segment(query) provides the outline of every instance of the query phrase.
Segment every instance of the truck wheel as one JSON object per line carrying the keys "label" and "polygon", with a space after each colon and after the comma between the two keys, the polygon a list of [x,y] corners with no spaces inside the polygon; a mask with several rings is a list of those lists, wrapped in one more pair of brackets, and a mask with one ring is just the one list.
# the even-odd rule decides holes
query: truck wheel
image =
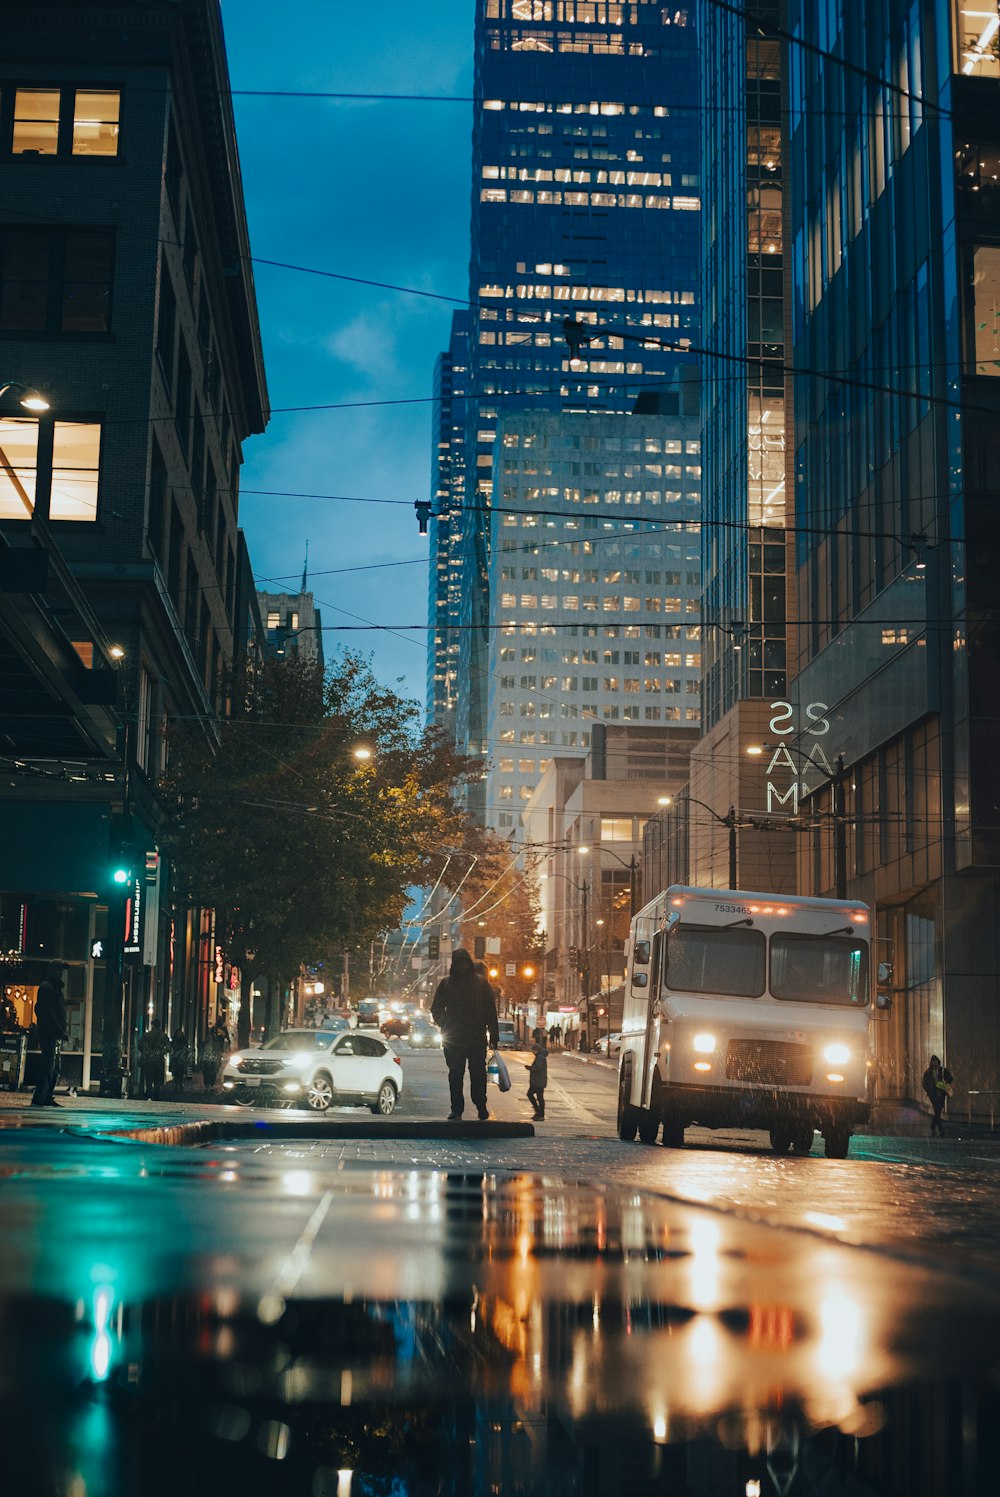
{"label": "truck wheel", "polygon": [[787,1153],[792,1144],[792,1132],[786,1127],[782,1126],[771,1129],[769,1134],[771,1149],[775,1154],[782,1155]]}
{"label": "truck wheel", "polygon": [[831,1127],[824,1133],[825,1147],[825,1157],[832,1159],[843,1159],[848,1156],[851,1133],[849,1127],[841,1125]]}
{"label": "truck wheel", "polygon": [[802,1125],[792,1130],[791,1141],[791,1148],[796,1155],[805,1156],[811,1153],[815,1131],[811,1125]]}
{"label": "truck wheel", "polygon": [[638,1130],[638,1135],[641,1142],[648,1145],[655,1144],[660,1125],[660,1116],[656,1111],[643,1109],[639,1111]]}
{"label": "truck wheel", "polygon": [[617,1120],[617,1133],[620,1140],[625,1141],[634,1141],[637,1132],[639,1119],[638,1110],[626,1101],[626,1089],[628,1077],[623,1067],[620,1076],[618,1095]]}
{"label": "truck wheel", "polygon": [[678,1121],[665,1121],[663,1127],[662,1143],[665,1147],[674,1148],[682,1148],[684,1144],[684,1124]]}

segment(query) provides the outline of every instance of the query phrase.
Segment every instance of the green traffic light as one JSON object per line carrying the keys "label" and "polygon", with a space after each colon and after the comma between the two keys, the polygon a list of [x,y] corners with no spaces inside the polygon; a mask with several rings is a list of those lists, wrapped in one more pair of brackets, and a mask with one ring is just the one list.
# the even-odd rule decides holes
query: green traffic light
{"label": "green traffic light", "polygon": [[113,873],[113,880],[115,884],[120,885],[127,883],[130,874],[126,868],[116,868]]}

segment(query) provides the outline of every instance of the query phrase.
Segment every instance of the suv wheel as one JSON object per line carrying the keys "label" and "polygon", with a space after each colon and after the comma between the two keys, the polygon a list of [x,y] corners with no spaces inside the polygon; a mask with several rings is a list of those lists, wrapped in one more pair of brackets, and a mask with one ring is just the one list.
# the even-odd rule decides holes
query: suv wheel
{"label": "suv wheel", "polygon": [[631,1141],[635,1139],[638,1127],[639,1118],[637,1109],[626,1100],[630,1075],[622,1066],[619,1083],[617,1118],[617,1131],[619,1139],[623,1141]]}
{"label": "suv wheel", "polygon": [[326,1112],[332,1104],[333,1098],[333,1089],[329,1076],[321,1072],[313,1077],[309,1084],[307,1096],[308,1105],[311,1110],[318,1112]]}
{"label": "suv wheel", "polygon": [[389,1116],[395,1109],[397,1098],[397,1092],[393,1083],[389,1080],[384,1080],[380,1088],[375,1103],[371,1104],[372,1113],[378,1115]]}

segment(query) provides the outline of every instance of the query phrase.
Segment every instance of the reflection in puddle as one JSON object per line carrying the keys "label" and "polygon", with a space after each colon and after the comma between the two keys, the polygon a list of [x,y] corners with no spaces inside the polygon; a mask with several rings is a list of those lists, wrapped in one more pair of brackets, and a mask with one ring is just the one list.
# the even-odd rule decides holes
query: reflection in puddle
{"label": "reflection in puddle", "polygon": [[286,1172],[279,1187],[298,1207],[290,1237],[242,1260],[219,1255],[199,1261],[194,1280],[165,1293],[132,1267],[87,1257],[82,1240],[64,1255],[59,1272],[78,1279],[75,1293],[0,1296],[0,1417],[7,1432],[3,1488],[27,1497],[223,1497],[230,1492],[335,1497],[756,1497],[974,1496],[995,1490],[998,1408],[989,1320],[953,1285],[951,1302],[932,1301],[922,1272],[792,1233],[788,1237],[658,1200],[535,1179],[374,1170],[333,1186],[301,1171]]}

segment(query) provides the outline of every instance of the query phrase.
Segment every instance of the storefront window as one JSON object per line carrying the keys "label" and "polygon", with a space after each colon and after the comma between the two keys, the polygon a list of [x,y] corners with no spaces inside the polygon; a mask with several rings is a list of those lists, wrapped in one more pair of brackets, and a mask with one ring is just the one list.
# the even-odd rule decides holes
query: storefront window
{"label": "storefront window", "polygon": [[1000,17],[996,0],[953,0],[955,28],[955,71],[967,75],[981,77],[1000,77]]}

